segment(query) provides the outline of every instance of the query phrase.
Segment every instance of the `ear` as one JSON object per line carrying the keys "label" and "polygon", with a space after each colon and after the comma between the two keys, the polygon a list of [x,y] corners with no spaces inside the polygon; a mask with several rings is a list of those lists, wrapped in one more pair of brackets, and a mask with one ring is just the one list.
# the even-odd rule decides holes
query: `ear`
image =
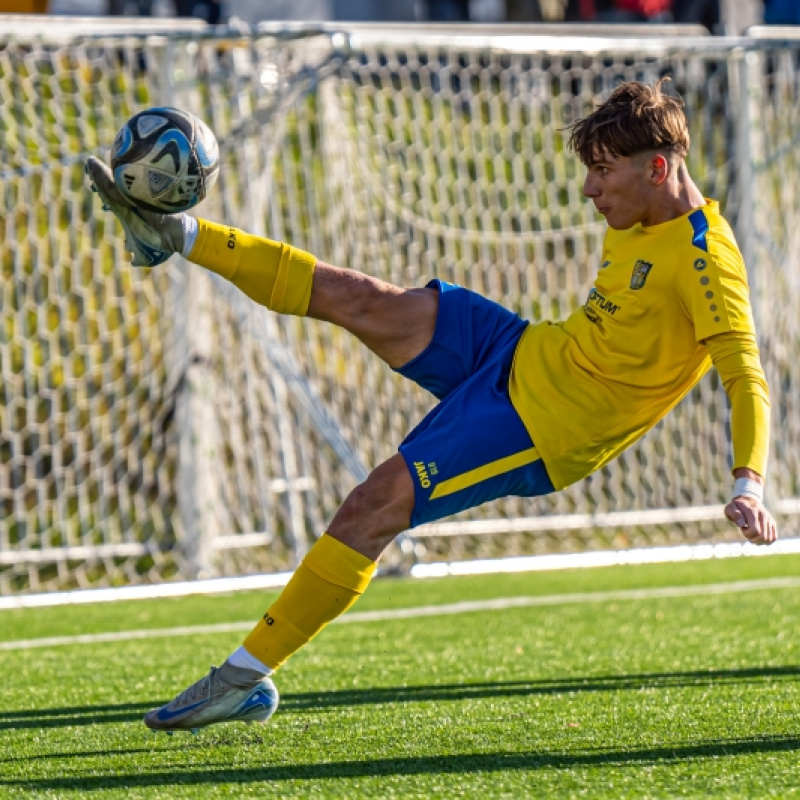
{"label": "ear", "polygon": [[650,158],[648,165],[648,177],[651,183],[656,186],[662,184],[666,179],[669,173],[669,163],[666,157],[659,153],[657,153]]}

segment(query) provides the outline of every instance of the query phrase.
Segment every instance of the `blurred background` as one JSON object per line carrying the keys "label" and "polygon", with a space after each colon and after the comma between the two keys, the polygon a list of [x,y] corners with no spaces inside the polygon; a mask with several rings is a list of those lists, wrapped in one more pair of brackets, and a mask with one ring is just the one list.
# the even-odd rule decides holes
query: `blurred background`
{"label": "blurred background", "polygon": [[174,17],[195,17],[215,25],[237,20],[250,24],[267,21],[456,22],[502,23],[507,22],[547,22],[700,23],[717,35],[739,35],[749,26],[763,23],[784,25],[800,23],[800,0],[394,0],[391,4],[380,0],[0,0],[0,13],[37,13],[92,16],[107,15]]}

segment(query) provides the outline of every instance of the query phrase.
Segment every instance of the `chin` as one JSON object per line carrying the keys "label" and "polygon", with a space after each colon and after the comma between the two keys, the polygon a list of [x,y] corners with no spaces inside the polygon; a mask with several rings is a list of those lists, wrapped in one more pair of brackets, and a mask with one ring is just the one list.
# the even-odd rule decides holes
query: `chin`
{"label": "chin", "polygon": [[607,218],[606,221],[609,227],[615,230],[627,230],[633,227],[639,220],[626,220],[622,221],[616,220],[611,220]]}

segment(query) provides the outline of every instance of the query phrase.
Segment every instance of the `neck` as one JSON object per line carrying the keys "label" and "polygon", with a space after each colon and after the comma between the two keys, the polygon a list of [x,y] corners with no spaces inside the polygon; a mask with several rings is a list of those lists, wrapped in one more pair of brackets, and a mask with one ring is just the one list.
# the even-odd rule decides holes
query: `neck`
{"label": "neck", "polygon": [[706,204],[705,198],[692,179],[683,161],[667,179],[669,185],[661,187],[665,190],[660,194],[658,199],[647,218],[642,224],[646,226],[655,225],[675,219],[689,212]]}
{"label": "neck", "polygon": [[686,213],[691,210],[705,205],[705,198],[690,176],[686,167],[685,163],[681,162],[677,174],[676,204],[682,208],[679,215]]}

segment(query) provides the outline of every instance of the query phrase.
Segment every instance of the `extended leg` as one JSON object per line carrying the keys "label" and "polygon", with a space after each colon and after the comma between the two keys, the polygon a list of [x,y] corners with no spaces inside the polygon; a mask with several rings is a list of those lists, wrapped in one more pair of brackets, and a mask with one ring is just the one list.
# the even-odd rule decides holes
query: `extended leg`
{"label": "extended leg", "polygon": [[358,271],[336,267],[319,261],[312,255],[287,244],[251,235],[236,229],[199,220],[196,241],[187,256],[192,261],[223,276],[255,301],[278,313],[308,316],[339,325],[352,333],[391,366],[397,368],[411,360],[425,348],[433,337],[438,305],[438,293],[432,289],[403,289]]}
{"label": "extended leg", "polygon": [[194,219],[185,214],[161,215],[135,208],[122,197],[107,166],[92,156],[85,165],[93,187],[100,195],[107,209],[113,212],[124,228],[126,247],[133,255],[133,265],[156,267],[178,251],[194,262],[226,278],[255,301],[279,313],[306,315],[339,325],[351,332],[394,369],[404,365],[425,349],[433,337],[438,307],[438,293],[432,289],[403,289],[360,272],[336,267],[320,262],[313,256],[287,244],[251,235],[232,227]]}

